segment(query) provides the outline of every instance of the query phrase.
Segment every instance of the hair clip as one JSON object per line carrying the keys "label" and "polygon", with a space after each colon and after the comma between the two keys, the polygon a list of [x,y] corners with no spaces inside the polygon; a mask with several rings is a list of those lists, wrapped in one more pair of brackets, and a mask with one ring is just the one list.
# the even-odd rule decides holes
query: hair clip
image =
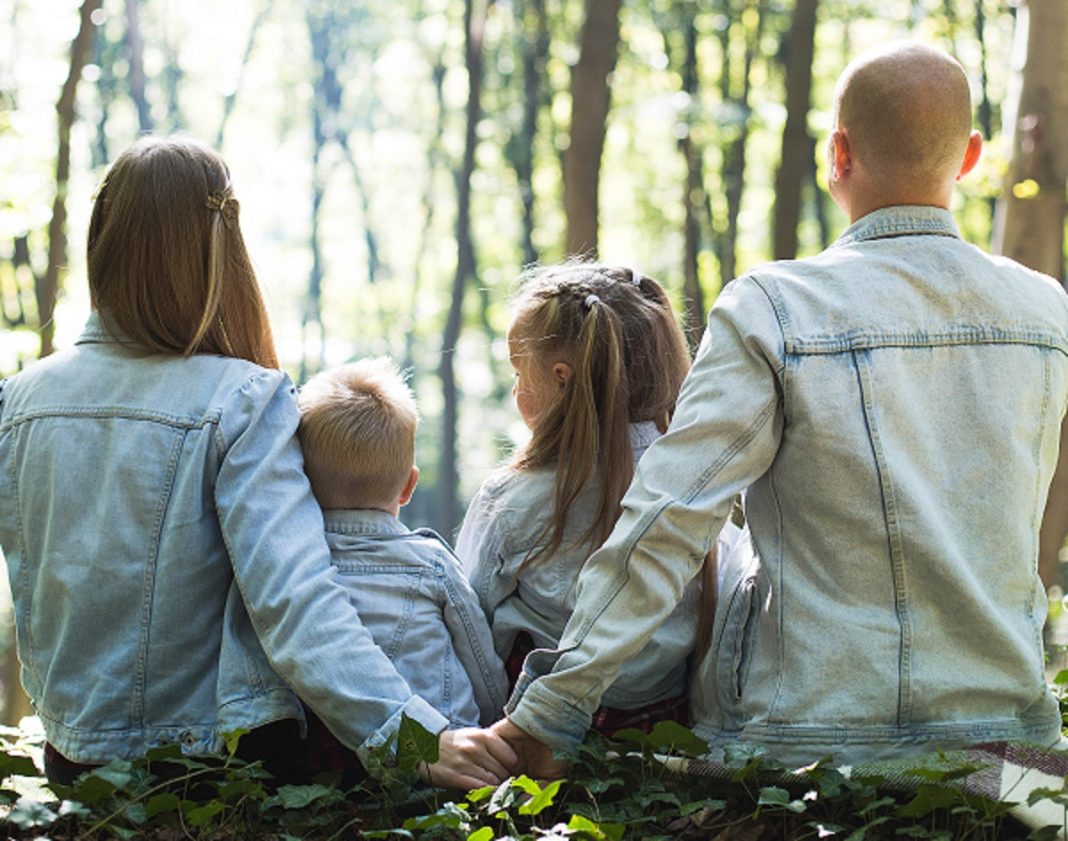
{"label": "hair clip", "polygon": [[596,293],[588,294],[584,300],[583,305],[586,310],[592,309],[593,305],[601,301],[600,297]]}
{"label": "hair clip", "polygon": [[208,194],[206,201],[206,206],[210,209],[220,212],[226,220],[232,220],[236,218],[237,212],[237,202],[229,193],[213,192]]}
{"label": "hair clip", "polygon": [[635,287],[640,287],[642,281],[644,276],[639,272],[637,270],[631,269],[631,279],[630,283]]}

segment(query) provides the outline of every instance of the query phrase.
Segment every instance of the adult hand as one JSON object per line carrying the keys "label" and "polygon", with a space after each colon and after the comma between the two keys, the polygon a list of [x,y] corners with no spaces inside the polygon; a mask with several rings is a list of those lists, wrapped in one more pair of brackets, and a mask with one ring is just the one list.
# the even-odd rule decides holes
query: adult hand
{"label": "adult hand", "polygon": [[439,760],[431,765],[420,765],[420,776],[423,781],[435,786],[461,790],[468,790],[488,785],[498,785],[518,770],[519,759],[506,740],[489,729],[470,728],[442,731],[439,737]]}
{"label": "adult hand", "polygon": [[569,769],[569,764],[565,761],[554,758],[550,748],[523,730],[506,717],[493,724],[490,729],[505,740],[519,758],[521,770],[529,776],[542,779],[556,779],[565,776]]}

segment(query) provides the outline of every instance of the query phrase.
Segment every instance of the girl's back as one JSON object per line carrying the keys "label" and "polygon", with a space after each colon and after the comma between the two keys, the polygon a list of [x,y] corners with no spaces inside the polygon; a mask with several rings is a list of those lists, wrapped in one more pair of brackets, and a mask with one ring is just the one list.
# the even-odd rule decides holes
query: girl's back
{"label": "girl's back", "polygon": [[[667,426],[681,382],[689,368],[688,350],[663,289],[655,281],[629,270],[579,262],[534,271],[522,290],[509,335],[510,359],[516,371],[515,399],[520,413],[533,435],[510,465],[487,480],[472,503],[458,539],[458,550],[493,628],[496,648],[514,675],[525,653],[533,647],[556,648],[575,604],[577,579],[587,557],[600,545],[618,518],[621,500],[639,457]],[[685,695],[686,659],[694,644],[699,590],[695,584],[643,653],[628,664],[605,696],[605,705],[623,710],[633,710]]]}

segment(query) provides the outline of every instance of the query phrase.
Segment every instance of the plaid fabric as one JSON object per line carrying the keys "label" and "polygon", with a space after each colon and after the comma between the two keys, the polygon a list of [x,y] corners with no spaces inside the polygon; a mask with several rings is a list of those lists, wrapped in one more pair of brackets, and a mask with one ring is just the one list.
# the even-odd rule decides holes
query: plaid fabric
{"label": "plaid fabric", "polygon": [[342,787],[346,789],[353,787],[367,778],[367,772],[355,754],[341,743],[319,718],[310,710],[305,707],[305,713],[307,721],[307,735],[302,751],[301,765],[305,778],[311,780],[320,774],[327,773],[339,776]]}
{"label": "plaid fabric", "polygon": [[[619,730],[632,728],[648,733],[658,721],[672,720],[686,726],[690,725],[688,695],[682,695],[630,710],[601,706],[593,714],[591,728],[609,737]],[[532,637],[527,632],[521,632],[517,636],[512,649],[504,664],[509,682],[510,694],[522,673],[525,657],[537,647]]]}
{"label": "plaid fabric", "polygon": [[[978,744],[964,750],[912,755],[907,757],[861,763],[836,769],[848,778],[881,778],[879,789],[888,793],[913,791],[930,782],[929,777],[916,773],[920,769],[948,770],[965,764],[979,766],[975,772],[943,784],[956,787],[966,793],[1012,804],[1009,813],[1032,830],[1048,826],[1064,827],[1068,818],[1068,807],[1047,796],[1028,806],[1028,797],[1031,792],[1044,788],[1064,791],[1068,775],[1068,741],[1063,740],[1059,746],[1052,748],[1009,742],[995,742]],[[663,755],[659,760],[671,770],[681,773],[708,777],[723,781],[730,780],[737,770],[718,763]],[[811,785],[811,779],[802,768],[793,771],[763,772],[758,777],[760,785],[799,786]]]}

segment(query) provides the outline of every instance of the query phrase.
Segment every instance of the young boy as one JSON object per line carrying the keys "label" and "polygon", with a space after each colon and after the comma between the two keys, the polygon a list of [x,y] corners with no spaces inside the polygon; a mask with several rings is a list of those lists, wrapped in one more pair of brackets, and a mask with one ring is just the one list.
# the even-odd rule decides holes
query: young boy
{"label": "young boy", "polygon": [[324,513],[326,536],[339,580],[345,585],[365,627],[415,692],[447,717],[454,728],[492,723],[500,714],[507,697],[504,667],[495,653],[490,628],[456,558],[444,540],[429,530],[410,531],[398,519],[399,509],[410,501],[420,473],[414,463],[418,414],[413,396],[391,359],[365,359],[326,371],[312,378],[301,390],[299,434],[311,487]]}

